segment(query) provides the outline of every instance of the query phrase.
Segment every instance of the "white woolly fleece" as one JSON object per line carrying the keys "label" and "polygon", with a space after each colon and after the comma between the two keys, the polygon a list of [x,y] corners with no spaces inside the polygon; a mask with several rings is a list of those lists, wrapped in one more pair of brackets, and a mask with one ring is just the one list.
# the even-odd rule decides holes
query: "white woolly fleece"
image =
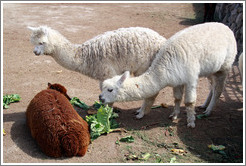
{"label": "white woolly fleece", "polygon": [[41,53],[52,56],[60,65],[68,69],[76,71],[98,80],[102,81],[106,79],[122,73],[127,70],[137,76],[141,74],[147,70],[159,49],[165,43],[166,39],[151,29],[139,27],[121,28],[117,30],[106,32],[87,41],[81,45],[77,44],[73,44],[69,41],[57,31],[46,26],[42,26],[37,28],[27,27],[33,31],[31,42],[36,45],[36,49],[40,49],[39,45],[42,43],[44,47],[41,47],[44,49],[35,53]]}

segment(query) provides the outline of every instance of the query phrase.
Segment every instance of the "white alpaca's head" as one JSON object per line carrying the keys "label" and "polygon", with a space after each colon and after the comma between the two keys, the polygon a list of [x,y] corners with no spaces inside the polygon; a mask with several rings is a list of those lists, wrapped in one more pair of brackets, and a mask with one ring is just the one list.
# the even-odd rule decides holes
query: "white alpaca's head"
{"label": "white alpaca's head", "polygon": [[126,79],[130,77],[130,73],[128,70],[121,75],[113,76],[115,77],[105,80],[102,84],[102,92],[99,96],[99,99],[103,104],[112,103],[116,101],[119,101],[121,93],[120,95],[120,89],[123,88],[123,83],[124,83]]}
{"label": "white alpaca's head", "polygon": [[50,41],[50,36],[53,30],[50,28],[46,26],[42,26],[38,27],[27,27],[28,29],[32,31],[31,39],[31,43],[35,46],[34,51],[33,51],[35,55],[50,55],[52,54],[54,50],[54,46],[53,45]]}

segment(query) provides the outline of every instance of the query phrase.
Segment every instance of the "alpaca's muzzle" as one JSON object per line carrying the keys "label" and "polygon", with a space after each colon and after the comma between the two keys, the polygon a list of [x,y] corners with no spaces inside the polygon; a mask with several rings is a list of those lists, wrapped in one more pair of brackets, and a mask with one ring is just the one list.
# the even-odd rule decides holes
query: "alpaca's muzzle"
{"label": "alpaca's muzzle", "polygon": [[99,95],[99,101],[103,103],[105,103],[105,99],[102,98],[102,95]]}
{"label": "alpaca's muzzle", "polygon": [[37,56],[38,56],[42,53],[35,50],[32,52]]}
{"label": "alpaca's muzzle", "polygon": [[33,51],[35,55],[40,55],[44,54],[44,46],[42,45],[37,45],[36,47],[35,45],[34,51]]}

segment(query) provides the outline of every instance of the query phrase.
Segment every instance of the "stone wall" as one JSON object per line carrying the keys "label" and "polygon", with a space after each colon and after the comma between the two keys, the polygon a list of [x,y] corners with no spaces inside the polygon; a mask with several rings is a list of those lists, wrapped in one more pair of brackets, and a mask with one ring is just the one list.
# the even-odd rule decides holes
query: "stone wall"
{"label": "stone wall", "polygon": [[[214,16],[216,21],[221,22],[225,24],[231,28],[234,33],[235,37],[237,41],[238,54],[239,56],[242,51],[243,51],[243,4],[241,3],[218,3],[216,6],[215,12]],[[238,58],[238,56],[237,56],[236,61]]]}

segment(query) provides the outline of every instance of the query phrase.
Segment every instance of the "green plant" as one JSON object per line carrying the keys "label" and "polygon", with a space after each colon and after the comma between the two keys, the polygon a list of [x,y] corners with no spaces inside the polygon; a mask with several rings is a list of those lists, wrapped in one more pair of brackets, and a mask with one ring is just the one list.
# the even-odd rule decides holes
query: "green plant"
{"label": "green plant", "polygon": [[74,97],[70,100],[70,102],[71,104],[81,108],[85,110],[88,110],[89,108],[90,107],[83,102],[78,99],[80,98]]}
{"label": "green plant", "polygon": [[21,99],[20,95],[16,94],[11,94],[9,95],[4,95],[3,98],[3,108],[6,109],[10,107],[8,106],[10,103],[19,102]]}
{"label": "green plant", "polygon": [[130,143],[134,142],[134,138],[131,136],[127,136],[122,138],[118,141]]}
{"label": "green plant", "polygon": [[101,105],[97,112],[97,114],[88,116],[86,116],[86,120],[90,127],[90,130],[91,140],[95,140],[97,138],[102,134],[107,133],[109,133],[115,130],[112,130],[116,128],[119,126],[117,122],[113,119],[119,116],[117,115],[119,114],[114,113],[112,108],[107,105],[106,106],[102,105]]}

